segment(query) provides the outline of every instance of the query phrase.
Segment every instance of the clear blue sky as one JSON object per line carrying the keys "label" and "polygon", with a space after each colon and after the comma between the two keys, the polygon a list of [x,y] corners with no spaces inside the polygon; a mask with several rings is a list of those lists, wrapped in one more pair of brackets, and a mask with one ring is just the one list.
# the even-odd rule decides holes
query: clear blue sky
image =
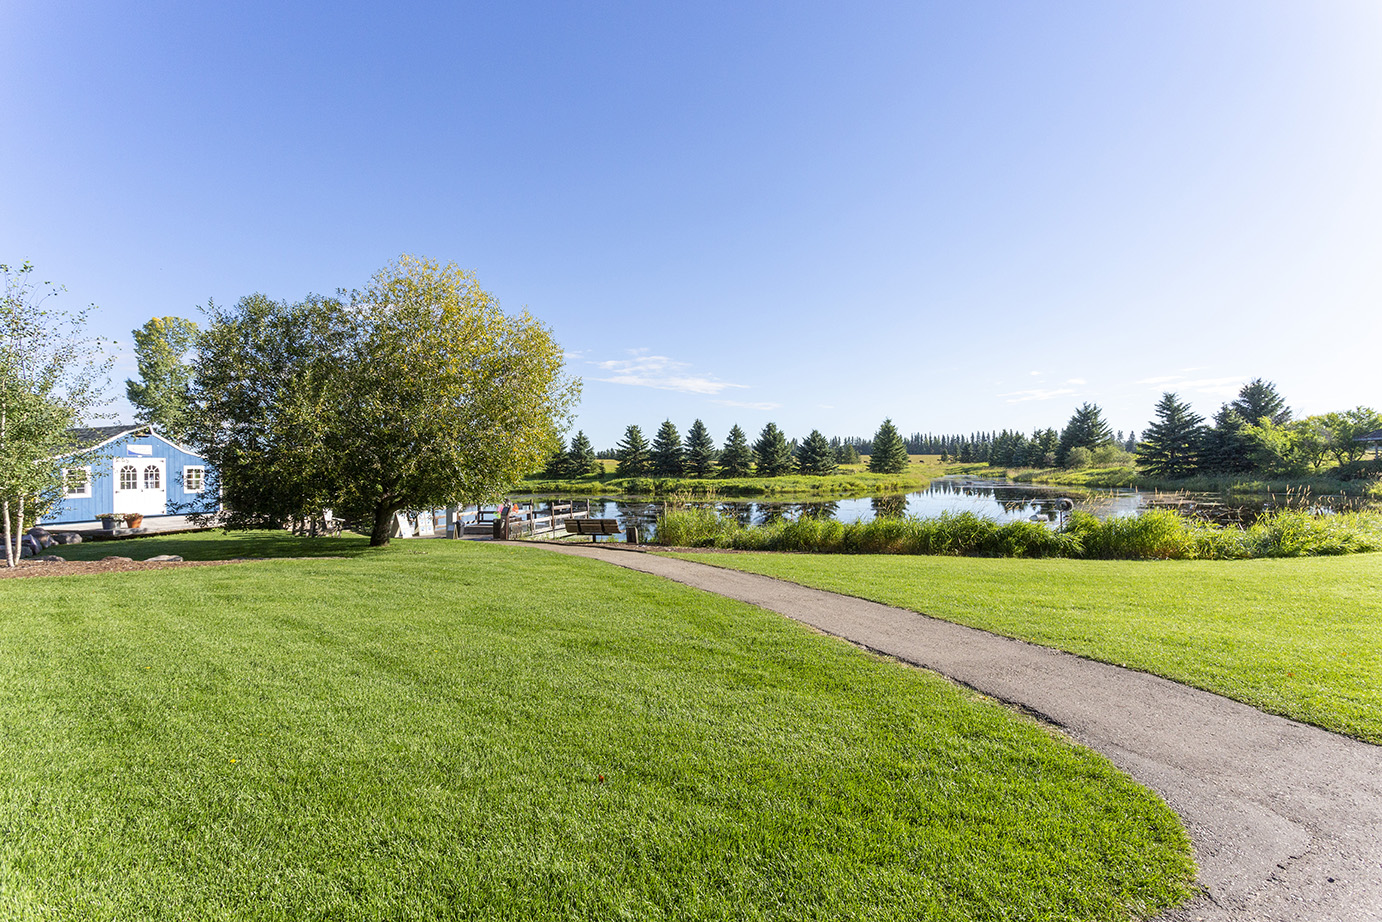
{"label": "clear blue sky", "polygon": [[869,435],[887,415],[905,432],[1061,426],[1081,401],[1099,402],[1114,428],[1143,428],[1161,391],[1174,388],[1208,416],[1251,377],[1271,378],[1299,414],[1382,402],[1382,3],[1315,0],[871,3],[55,3],[11,0],[0,8],[0,262],[34,261],[41,276],[66,284],[68,302],[98,303],[97,330],[124,346],[112,393],[133,373],[129,331],[154,315],[198,316],[197,306],[261,291],[279,299],[358,286],[400,252],[422,254],[472,268],[508,309],[526,307],[551,326],[585,385],[578,421],[599,447],[613,446],[627,424],[706,421],[718,442],[735,421],[752,434],[772,419],[790,434]]}

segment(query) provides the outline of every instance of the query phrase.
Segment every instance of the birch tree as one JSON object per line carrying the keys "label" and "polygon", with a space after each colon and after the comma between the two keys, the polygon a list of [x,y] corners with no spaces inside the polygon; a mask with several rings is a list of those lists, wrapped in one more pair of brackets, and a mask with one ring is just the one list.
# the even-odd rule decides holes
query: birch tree
{"label": "birch tree", "polygon": [[27,525],[49,510],[62,497],[64,467],[81,463],[75,458],[68,430],[99,409],[111,364],[105,341],[84,335],[92,305],[66,312],[47,304],[65,289],[50,282],[35,282],[31,263],[16,266],[0,264],[4,292],[0,297],[0,520],[6,566],[13,567],[19,559],[21,540]]}

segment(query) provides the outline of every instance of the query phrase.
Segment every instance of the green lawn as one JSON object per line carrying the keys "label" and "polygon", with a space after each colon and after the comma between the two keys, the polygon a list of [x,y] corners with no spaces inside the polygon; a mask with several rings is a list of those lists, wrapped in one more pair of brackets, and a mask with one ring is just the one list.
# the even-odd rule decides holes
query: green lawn
{"label": "green lawn", "polygon": [[205,558],[300,552],[348,559],[273,560],[214,567],[0,581],[0,918],[11,919],[1127,919],[1185,899],[1192,871],[1186,836],[1167,807],[1094,754],[975,694],[741,604],[604,564],[525,549],[440,541],[403,542],[369,552],[360,539],[225,538],[203,535],[71,548],[72,556],[179,554]]}
{"label": "green lawn", "polygon": [[869,599],[1156,674],[1231,697],[1259,708],[1382,744],[1382,553],[1343,557],[1217,561],[1103,561],[776,554],[676,555]]}

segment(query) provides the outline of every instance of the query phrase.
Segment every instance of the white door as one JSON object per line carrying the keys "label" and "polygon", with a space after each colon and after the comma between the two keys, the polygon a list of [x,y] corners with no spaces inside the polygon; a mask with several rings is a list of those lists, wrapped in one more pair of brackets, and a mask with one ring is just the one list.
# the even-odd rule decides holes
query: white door
{"label": "white door", "polygon": [[152,458],[125,458],[114,461],[113,482],[113,511],[118,514],[127,513],[140,513],[146,515],[166,515],[166,459]]}

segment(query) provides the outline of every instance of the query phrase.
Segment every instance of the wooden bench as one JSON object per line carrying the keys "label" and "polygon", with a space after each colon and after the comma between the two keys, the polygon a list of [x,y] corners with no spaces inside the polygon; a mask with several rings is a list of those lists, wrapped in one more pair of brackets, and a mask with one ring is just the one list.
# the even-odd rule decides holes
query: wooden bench
{"label": "wooden bench", "polygon": [[593,543],[601,535],[610,536],[619,534],[622,530],[617,519],[583,518],[571,518],[564,521],[567,534],[590,535]]}

